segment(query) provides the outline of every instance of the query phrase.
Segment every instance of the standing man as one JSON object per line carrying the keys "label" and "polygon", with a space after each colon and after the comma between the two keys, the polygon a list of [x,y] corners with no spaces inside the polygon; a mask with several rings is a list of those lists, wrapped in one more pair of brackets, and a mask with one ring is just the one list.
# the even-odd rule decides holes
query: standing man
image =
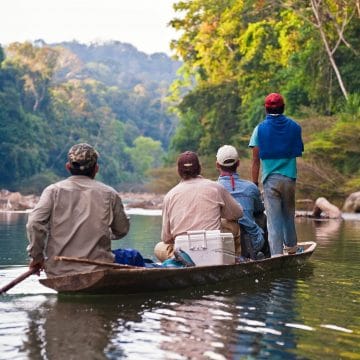
{"label": "standing man", "polygon": [[243,208],[244,216],[238,220],[241,231],[241,252],[243,256],[255,259],[261,259],[265,256],[263,247],[265,243],[264,235],[264,231],[258,224],[256,220],[261,221],[265,216],[264,211],[264,207],[258,187],[250,181],[241,179],[237,172],[240,162],[238,153],[235,147],[228,145],[224,145],[218,149],[216,157],[216,166],[220,174],[218,181],[234,198]]}
{"label": "standing man", "polygon": [[54,256],[67,256],[78,257],[109,262],[114,262],[114,256],[111,250],[111,239],[121,238],[129,232],[129,220],[124,211],[122,201],[114,189],[94,179],[99,169],[98,161],[98,154],[93,147],[85,143],[80,143],[71,147],[68,153],[68,161],[65,166],[72,176],[49,186],[44,190],[37,205],[29,215],[26,228],[29,241],[28,252],[32,259],[29,265],[30,269],[35,268],[39,270],[43,268],[49,277],[95,270],[98,266],[71,262],[55,261]]}
{"label": "standing man", "polygon": [[221,218],[227,219],[229,223],[226,230],[230,230],[232,224],[232,234],[238,236],[239,230],[237,220],[243,216],[243,212],[241,207],[224,187],[213,181],[204,178],[200,175],[201,171],[201,166],[197,154],[191,151],[187,151],[179,155],[177,162],[178,173],[181,178],[181,182],[171,189],[166,195],[163,201],[161,242],[156,245],[154,250],[155,254],[160,261],[164,261],[173,255],[173,248],[176,236],[185,234],[189,231],[194,230],[218,230],[222,229],[221,222]]}
{"label": "standing man", "polygon": [[297,173],[296,158],[302,155],[304,149],[300,125],[283,114],[285,106],[283,97],[277,93],[271,93],[265,99],[266,119],[254,129],[248,146],[253,148],[252,173],[252,180],[258,186],[258,182],[261,160],[262,173],[261,180],[263,184],[265,206],[267,217],[270,250],[272,256],[283,254],[283,246],[285,245],[289,254],[293,254],[300,250],[297,247],[297,238],[295,226],[295,189]]}

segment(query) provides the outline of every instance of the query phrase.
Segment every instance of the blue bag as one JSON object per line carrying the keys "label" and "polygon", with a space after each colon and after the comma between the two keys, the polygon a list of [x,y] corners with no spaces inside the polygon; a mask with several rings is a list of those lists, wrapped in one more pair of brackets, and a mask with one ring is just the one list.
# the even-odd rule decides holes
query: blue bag
{"label": "blue bag", "polygon": [[169,259],[168,259],[163,262],[162,261],[161,267],[180,268],[185,267],[181,262],[176,260],[177,259],[171,258]]}
{"label": "blue bag", "polygon": [[177,268],[186,267],[190,267],[195,266],[195,264],[191,258],[187,253],[182,250],[177,248],[174,252],[174,257],[166,260],[160,265],[163,267],[173,267]]}
{"label": "blue bag", "polygon": [[114,262],[119,264],[123,264],[142,267],[145,267],[145,264],[144,259],[140,252],[135,249],[115,249],[117,250],[112,250],[112,252],[115,256],[115,258]]}
{"label": "blue bag", "polygon": [[174,252],[174,256],[176,261],[181,263],[184,267],[191,267],[195,266],[195,264],[191,258],[186,252],[179,248],[176,248]]}

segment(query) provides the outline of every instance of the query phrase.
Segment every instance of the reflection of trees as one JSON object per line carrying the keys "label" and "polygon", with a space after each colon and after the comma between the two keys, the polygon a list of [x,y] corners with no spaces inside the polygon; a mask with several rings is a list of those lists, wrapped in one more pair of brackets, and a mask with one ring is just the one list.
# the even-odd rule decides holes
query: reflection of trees
{"label": "reflection of trees", "polygon": [[290,356],[298,344],[291,326],[298,321],[298,314],[294,305],[298,285],[302,278],[307,278],[313,271],[309,268],[300,274],[296,270],[287,272],[288,277],[272,280],[263,280],[257,283],[254,279],[240,283],[231,283],[231,296],[226,295],[227,291],[207,294],[193,299],[187,299],[181,303],[176,303],[165,311],[159,309],[161,328],[160,333],[166,337],[161,344],[161,348],[183,356],[187,359],[221,359],[240,358],[244,356],[250,356],[256,358],[272,358]]}
{"label": "reflection of trees", "polygon": [[28,257],[26,253],[26,247],[27,243],[25,226],[27,218],[27,214],[21,213],[0,212],[0,259],[1,265],[20,265],[28,263]]}
{"label": "reflection of trees", "polygon": [[60,296],[56,298],[50,298],[35,309],[28,312],[29,322],[27,334],[27,339],[24,344],[24,350],[30,359],[107,359],[109,354],[112,355],[116,354],[115,358],[121,358],[124,353],[124,342],[117,346],[112,346],[112,342],[119,336],[119,331],[123,332],[127,328],[126,324],[141,321],[141,306],[137,301],[133,305],[123,297],[113,296]]}
{"label": "reflection of trees", "polygon": [[21,225],[26,223],[26,219],[27,215],[25,213],[9,212],[0,212],[0,222],[1,226],[6,226]]}
{"label": "reflection of trees", "polygon": [[297,279],[290,276],[290,278],[280,279],[262,283],[262,289],[256,292],[251,293],[246,297],[239,296],[236,300],[238,310],[239,308],[236,342],[234,347],[234,351],[238,356],[243,355],[252,356],[256,358],[284,358],[290,355],[291,351],[296,348],[296,341],[292,330],[285,324],[295,322],[297,315],[294,305],[294,296],[297,286]]}
{"label": "reflection of trees", "polygon": [[29,316],[28,339],[25,343],[24,347],[30,358],[34,359],[38,358],[49,359],[106,359],[104,351],[108,343],[112,327],[115,320],[102,304],[95,304],[70,301],[59,299],[46,300],[38,309],[29,312]]}
{"label": "reflection of trees", "polygon": [[322,220],[314,220],[316,239],[319,244],[327,244],[339,238],[339,234],[343,223],[343,220],[339,219],[326,219]]}

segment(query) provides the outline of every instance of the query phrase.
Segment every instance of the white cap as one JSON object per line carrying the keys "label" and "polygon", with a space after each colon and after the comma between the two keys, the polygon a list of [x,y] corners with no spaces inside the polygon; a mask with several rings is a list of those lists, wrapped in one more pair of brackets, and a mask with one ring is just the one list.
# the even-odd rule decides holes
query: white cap
{"label": "white cap", "polygon": [[228,167],[233,165],[239,160],[239,156],[237,151],[236,148],[230,145],[224,145],[218,149],[217,156],[216,154],[217,161],[220,165]]}

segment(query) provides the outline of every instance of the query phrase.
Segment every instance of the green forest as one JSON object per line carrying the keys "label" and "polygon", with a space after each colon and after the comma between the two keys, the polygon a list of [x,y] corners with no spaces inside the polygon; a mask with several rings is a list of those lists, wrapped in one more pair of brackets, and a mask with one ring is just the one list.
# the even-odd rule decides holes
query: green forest
{"label": "green forest", "polygon": [[26,193],[38,193],[48,184],[67,175],[64,167],[68,150],[74,143],[87,142],[95,146],[100,154],[100,179],[111,185],[142,184],[146,181],[146,171],[151,167],[161,166],[171,136],[176,126],[176,116],[167,112],[165,100],[169,86],[176,76],[180,63],[159,52],[151,55],[140,52],[131,45],[112,41],[107,43],[86,45],[73,42],[49,45],[39,40],[34,43],[13,43],[0,49],[0,114],[1,138],[0,145],[1,167],[0,187],[12,190],[20,190]]}
{"label": "green forest", "polygon": [[338,202],[351,192],[360,190],[360,182],[360,2],[352,0],[269,1],[257,0],[192,0],[178,2],[174,5],[179,16],[171,21],[171,25],[182,35],[171,45],[183,63],[180,73],[182,77],[172,83],[171,89],[179,123],[170,145],[170,151],[176,153],[186,148],[194,150],[203,155],[207,169],[214,168],[216,149],[223,144],[234,144],[239,150],[243,159],[240,171],[245,178],[250,178],[250,168],[248,144],[253,129],[264,117],[264,98],[268,93],[279,92],[286,98],[285,114],[302,124],[305,147],[304,157],[299,160],[298,196],[313,199],[319,196],[325,196]]}
{"label": "green forest", "polygon": [[148,55],[140,52],[130,45],[112,41],[107,43],[86,45],[75,42],[47,44],[40,40],[33,43],[14,43],[0,48],[0,62],[1,188],[39,193],[44,186],[66,175],[64,165],[68,148],[74,143],[84,141],[96,146],[100,153],[100,179],[119,189],[135,189],[137,185],[162,194],[177,181],[174,165],[176,157],[181,151],[194,150],[200,155],[205,176],[216,178],[215,155],[219,145],[228,144],[236,145],[241,155],[241,176],[250,178],[250,156],[248,144],[253,129],[264,117],[264,97],[271,92],[279,92],[286,98],[285,114],[302,124],[305,152],[299,163],[298,196],[312,199],[323,195],[336,202],[360,188],[360,7],[359,0],[285,0],[187,0],[173,3],[178,16],[169,20],[169,26],[178,31],[179,37],[170,44],[175,55],[173,59],[162,53]]}

